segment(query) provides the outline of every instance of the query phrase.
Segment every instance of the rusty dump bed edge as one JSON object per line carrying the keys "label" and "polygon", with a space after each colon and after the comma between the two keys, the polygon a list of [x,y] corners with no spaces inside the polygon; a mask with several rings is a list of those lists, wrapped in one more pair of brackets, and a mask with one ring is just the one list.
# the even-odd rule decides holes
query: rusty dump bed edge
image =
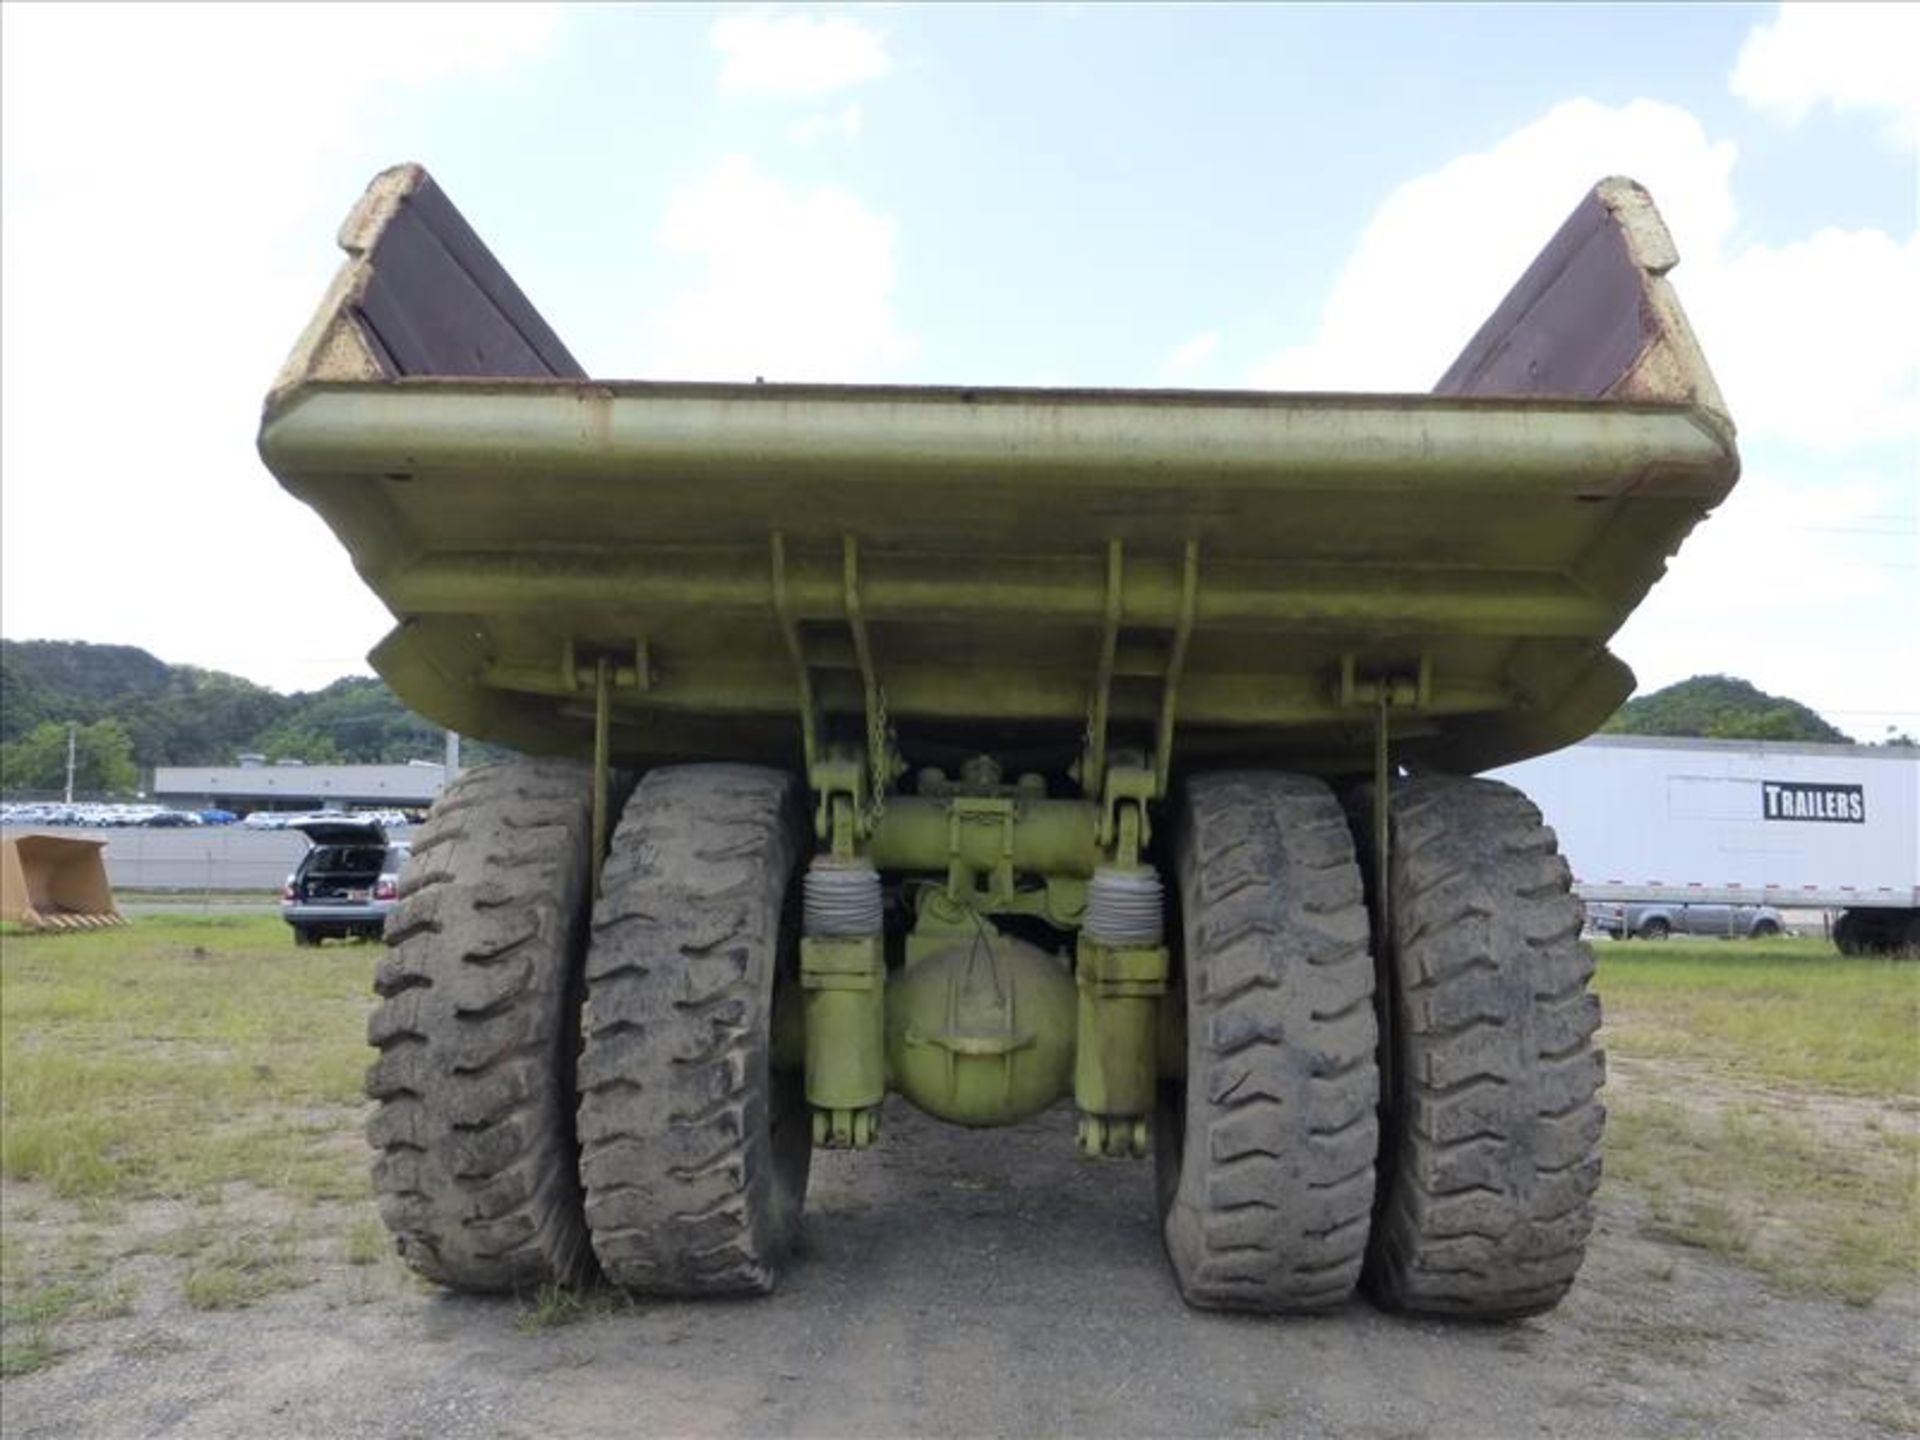
{"label": "rusty dump bed edge", "polygon": [[399,623],[371,658],[406,703],[438,723],[535,752],[588,754],[592,708],[580,669],[602,655],[617,665],[613,753],[630,764],[713,756],[798,764],[803,692],[829,728],[855,734],[877,693],[911,763],[940,763],[984,748],[1056,773],[1078,752],[1096,691],[1108,697],[1115,742],[1145,744],[1177,720],[1176,766],[1265,763],[1337,773],[1365,768],[1374,716],[1355,702],[1355,679],[1402,679],[1411,702],[1393,715],[1396,752],[1408,765],[1475,770],[1555,748],[1590,732],[1631,692],[1631,675],[1604,647],[1689,531],[1738,476],[1732,423],[1665,276],[1677,258],[1651,201],[1633,181],[1605,180],[1586,197],[1428,396],[592,382],[422,169],[403,165],[378,177],[340,233],[349,257],[270,392],[259,448],[277,478],[324,517]]}

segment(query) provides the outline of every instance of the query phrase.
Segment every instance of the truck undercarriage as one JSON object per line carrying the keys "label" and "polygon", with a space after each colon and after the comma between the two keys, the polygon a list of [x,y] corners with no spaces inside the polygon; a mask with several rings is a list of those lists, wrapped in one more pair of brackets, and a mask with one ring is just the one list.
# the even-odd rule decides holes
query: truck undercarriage
{"label": "truck undercarriage", "polygon": [[640,1293],[706,1296],[768,1289],[796,1232],[812,1148],[874,1146],[890,1092],[953,1124],[999,1126],[1071,1099],[1084,1155],[1155,1159],[1168,1255],[1193,1304],[1260,1311],[1321,1310],[1364,1285],[1384,1303],[1422,1313],[1502,1318],[1556,1304],[1581,1264],[1599,1170],[1601,1060],[1581,911],[1550,831],[1517,791],[1463,774],[1553,748],[1592,730],[1632,687],[1604,644],[1737,473],[1731,425],[1669,287],[1672,247],[1644,190],[1606,180],[1581,205],[1429,397],[593,383],[422,171],[406,166],[378,178],[341,233],[350,258],[270,396],[260,451],[285,486],[324,516],[400,622],[372,659],[408,704],[440,723],[544,757],[463,775],[430,816],[401,885],[373,1023],[376,1187],[405,1257],[424,1275],[466,1289],[519,1289],[601,1273]]}

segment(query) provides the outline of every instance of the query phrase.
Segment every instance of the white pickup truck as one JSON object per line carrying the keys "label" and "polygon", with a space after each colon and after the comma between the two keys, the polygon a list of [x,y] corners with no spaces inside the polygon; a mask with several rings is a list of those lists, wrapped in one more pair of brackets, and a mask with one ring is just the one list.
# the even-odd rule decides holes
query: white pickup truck
{"label": "white pickup truck", "polygon": [[1785,932],[1785,923],[1780,911],[1767,904],[1696,903],[1661,901],[1636,904],[1596,901],[1587,903],[1589,924],[1595,929],[1619,939],[1638,938],[1657,940],[1673,935],[1733,938],[1773,938]]}

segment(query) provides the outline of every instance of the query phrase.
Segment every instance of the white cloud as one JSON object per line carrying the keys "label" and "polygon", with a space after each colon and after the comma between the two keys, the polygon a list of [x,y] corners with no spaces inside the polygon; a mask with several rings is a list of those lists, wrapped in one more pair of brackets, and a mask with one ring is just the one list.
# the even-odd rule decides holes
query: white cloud
{"label": "white cloud", "polygon": [[[562,15],[561,8],[537,4],[390,4],[379,9],[378,44],[333,5],[289,3],[270,6],[194,5],[7,6],[5,29],[4,129],[8,183],[174,189],[183,169],[213,190],[217,164],[239,160],[267,162],[245,176],[246,190],[293,191],[310,182],[297,167],[317,151],[338,152],[358,136],[365,102],[388,87],[424,89],[456,75],[497,72],[543,50]],[[93,175],[73,171],[77,161],[93,166]]]}
{"label": "white cloud", "polygon": [[1210,329],[1195,336],[1175,348],[1164,362],[1164,369],[1176,373],[1189,371],[1201,365],[1212,356],[1217,349],[1221,339],[1220,332]]}
{"label": "white cloud", "polygon": [[893,66],[880,35],[846,16],[775,15],[761,11],[728,16],[716,21],[708,32],[711,43],[724,57],[718,82],[721,93],[786,98],[814,98],[886,76]]}
{"label": "white cloud", "polygon": [[1736,154],[1732,144],[1711,142],[1692,115],[1670,106],[1640,100],[1616,111],[1584,99],[1563,103],[1485,152],[1466,155],[1396,188],[1380,205],[1331,291],[1313,340],[1260,362],[1250,378],[1256,386],[1289,389],[1428,390],[1592,183],[1611,173],[1631,174],[1651,189],[1682,251],[1684,278],[1698,254],[1715,252],[1732,229],[1734,216],[1728,181]]}
{"label": "white cloud", "polygon": [[[0,607],[9,636],[83,637],[140,644],[169,660],[228,668],[280,686],[317,685],[355,668],[391,621],[317,518],[274,485],[252,450],[260,399],[337,259],[331,229],[375,164],[408,156],[367,157],[369,122],[380,99],[396,90],[432,88],[523,63],[546,47],[561,13],[545,6],[389,6],[378,12],[378,43],[333,5],[0,6],[0,288],[0,374],[3,378]],[[327,624],[313,624],[315,592],[327,594]]]}
{"label": "white cloud", "polygon": [[864,112],[859,102],[849,102],[838,111],[809,116],[789,127],[788,137],[794,144],[809,145],[828,138],[854,139],[860,134],[864,120]]}
{"label": "white cloud", "polygon": [[1920,719],[1920,669],[1902,661],[1920,630],[1920,580],[1914,571],[1920,552],[1913,481],[1855,466],[1810,478],[1784,458],[1764,451],[1748,455],[1745,473],[1729,499],[1696,531],[1664,577],[1613,640],[1613,648],[1633,665],[1642,693],[1706,671],[1739,675],[1767,691],[1805,699],[1841,729],[1863,739],[1876,739],[1889,720],[1909,729]]}
{"label": "white cloud", "polygon": [[1897,143],[1911,147],[1920,141],[1920,7],[1909,3],[1842,3],[1838,0],[1781,4],[1776,19],[1753,28],[1742,45],[1729,82],[1731,93],[1764,111],[1796,124],[1818,106],[1831,106],[1837,113],[1863,112],[1885,116],[1887,134]]}
{"label": "white cloud", "polygon": [[1823,229],[1808,238],[1777,247],[1750,245],[1721,256],[1705,255],[1697,274],[1689,274],[1685,258],[1676,281],[1744,438],[1773,438],[1838,452],[1855,445],[1920,436],[1920,230],[1901,243],[1882,231]]}
{"label": "white cloud", "polygon": [[1901,241],[1879,230],[1827,231],[1782,247],[1737,244],[1733,145],[1712,139],[1686,110],[1645,100],[1614,109],[1580,99],[1559,105],[1486,151],[1461,157],[1394,189],[1379,206],[1328,297],[1313,340],[1272,355],[1255,367],[1250,383],[1275,389],[1428,390],[1592,182],[1610,173],[1632,174],[1653,192],[1682,256],[1673,280],[1743,435],[1831,448],[1915,434],[1920,420],[1920,234]]}
{"label": "white cloud", "polygon": [[1251,381],[1276,388],[1426,391],[1591,184],[1611,172],[1640,178],[1659,202],[1682,257],[1673,280],[1739,427],[1747,471],[1728,502],[1699,530],[1619,636],[1616,647],[1650,687],[1705,671],[1725,671],[1834,710],[1836,723],[1866,736],[1878,733],[1856,712],[1898,708],[1920,714],[1920,668],[1888,660],[1909,652],[1920,621],[1913,515],[1920,472],[1920,235],[1827,229],[1779,246],[1740,240],[1732,144],[1714,140],[1687,111],[1643,100],[1615,109],[1580,99],[1563,104],[1491,147],[1400,185],[1382,201],[1329,294],[1312,339],[1262,361]]}
{"label": "white cloud", "polygon": [[663,350],[647,373],[673,378],[850,381],[892,378],[915,349],[893,316],[895,221],[870,209],[858,196],[832,186],[800,191],[760,172],[749,158],[728,156],[701,180],[674,193],[658,237],[662,250],[696,262],[700,278],[671,302],[662,320]]}

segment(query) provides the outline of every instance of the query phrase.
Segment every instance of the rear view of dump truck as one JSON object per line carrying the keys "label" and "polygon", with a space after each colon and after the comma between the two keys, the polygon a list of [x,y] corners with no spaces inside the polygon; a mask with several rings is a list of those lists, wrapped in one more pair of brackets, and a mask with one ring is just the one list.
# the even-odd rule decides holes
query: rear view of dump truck
{"label": "rear view of dump truck", "polygon": [[960,1126],[1002,1126],[1070,1101],[1089,1162],[1155,1164],[1167,1252],[1195,1305],[1291,1313],[1340,1305],[1357,1287],[1407,1312],[1505,1318],[1552,1307],[1575,1279],[1591,1228],[1603,1115],[1591,959],[1555,837],[1522,794],[1471,773],[1553,749],[1592,732],[1632,688],[1605,644],[1738,472],[1732,425],[1665,276],[1677,257],[1646,192],[1615,178],[1587,196],[1429,396],[598,382],[589,378],[422,169],[379,175],[340,234],[349,257],[268,398],[259,450],[284,487],[320,512],[399,623],[370,658],[406,703],[436,722],[536,757],[465,773],[434,807],[401,882],[372,1022],[375,1178],[385,1220],[416,1271],[462,1290],[518,1290],[603,1276],[642,1294],[705,1297],[770,1289],[797,1231],[813,1149],[881,1146],[889,1094]]}

